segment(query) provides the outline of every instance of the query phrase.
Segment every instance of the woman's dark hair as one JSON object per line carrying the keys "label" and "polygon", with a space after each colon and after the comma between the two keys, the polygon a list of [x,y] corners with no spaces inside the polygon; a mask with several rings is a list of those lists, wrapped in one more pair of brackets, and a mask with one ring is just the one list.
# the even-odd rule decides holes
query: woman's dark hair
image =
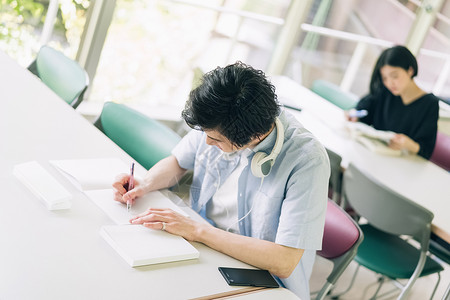
{"label": "woman's dark hair", "polygon": [[412,68],[414,72],[411,78],[415,77],[418,72],[418,67],[416,59],[412,53],[404,46],[399,45],[387,49],[382,52],[377,61],[374,68],[371,79],[370,84],[370,94],[376,94],[380,92],[384,89],[386,89],[383,84],[381,76],[380,69],[384,66],[388,65],[394,67],[399,67],[407,71]]}
{"label": "woman's dark hair", "polygon": [[200,130],[216,130],[228,139],[234,146],[241,147],[247,144],[252,140],[268,132],[272,127],[280,111],[274,86],[269,82],[263,72],[241,62],[238,62],[223,68],[219,67],[205,74],[200,85],[190,92],[189,98],[182,113],[182,117],[190,127]]}

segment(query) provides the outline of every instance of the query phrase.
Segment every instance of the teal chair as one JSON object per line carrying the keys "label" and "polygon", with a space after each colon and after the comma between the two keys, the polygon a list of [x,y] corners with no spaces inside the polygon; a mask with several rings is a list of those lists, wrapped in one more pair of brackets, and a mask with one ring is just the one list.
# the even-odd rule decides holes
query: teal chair
{"label": "teal chair", "polygon": [[93,124],[134,159],[140,164],[147,169],[151,168],[155,164],[162,159],[170,155],[173,148],[182,138],[165,125],[125,105],[111,102],[106,102],[100,115]]}
{"label": "teal chair", "polygon": [[313,82],[311,89],[313,92],[337,106],[344,110],[348,110],[354,108],[358,101],[358,97],[352,93],[346,92],[340,89],[340,87],[332,83],[322,79],[318,79]]}
{"label": "teal chair", "polygon": [[398,194],[350,163],[344,173],[342,193],[345,201],[349,203],[357,214],[368,223],[360,224],[364,236],[364,240],[359,247],[354,260],[360,265],[381,275],[378,287],[372,299],[376,298],[383,283],[387,280],[395,280],[398,285],[402,287],[401,292],[397,299],[406,299],[408,293],[415,282],[420,277],[434,274],[438,274],[438,280],[430,299],[432,298],[440,281],[440,273],[443,269],[440,263],[428,254],[433,213],[423,207]]}
{"label": "teal chair", "polygon": [[37,76],[52,90],[61,98],[75,109],[82,102],[84,94],[89,84],[89,77],[86,71],[75,61],[67,57],[62,53],[48,46],[43,46],[39,51],[35,60],[30,65],[27,69]]}

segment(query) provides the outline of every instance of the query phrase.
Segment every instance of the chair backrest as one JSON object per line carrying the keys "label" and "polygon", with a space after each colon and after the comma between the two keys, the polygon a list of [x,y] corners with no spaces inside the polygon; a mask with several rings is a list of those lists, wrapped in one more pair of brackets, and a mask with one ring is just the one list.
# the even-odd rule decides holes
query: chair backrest
{"label": "chair backrest", "polygon": [[180,141],[181,137],[165,125],[125,105],[111,102],[106,102],[100,115],[94,125],[145,168],[149,169],[160,160],[170,155],[173,148]]}
{"label": "chair backrest", "polygon": [[342,157],[333,151],[327,148],[326,149],[330,162],[331,173],[329,182],[332,192],[332,199],[339,204],[342,185],[342,178],[343,174],[341,165],[342,159]]}
{"label": "chair backrest", "polygon": [[358,214],[366,219],[373,226],[381,230],[394,235],[406,235],[414,237],[420,242],[422,247],[427,251],[430,233],[431,223],[434,216],[432,212],[397,193],[364,172],[351,163],[344,172],[343,185],[343,194],[344,198]]}
{"label": "chair backrest", "polygon": [[39,77],[43,82],[68,104],[75,108],[80,104],[83,99],[84,94],[89,84],[89,77],[85,70],[75,61],[67,57],[62,53],[48,46],[43,46],[39,51],[35,61],[27,68],[33,73]]}
{"label": "chair backrest", "polygon": [[358,224],[340,207],[333,200],[328,200],[327,213],[326,211],[325,225],[322,246],[322,250],[317,252],[317,254],[333,262],[333,269],[327,278],[327,282],[322,288],[316,298],[316,300],[323,299],[356,255],[359,246],[363,240],[363,234]]}
{"label": "chair backrest", "polygon": [[314,92],[330,102],[344,110],[348,110],[355,107],[358,101],[358,96],[348,92],[343,91],[340,87],[332,83],[322,79],[318,79],[313,82],[311,89]]}
{"label": "chair backrest", "polygon": [[448,171],[450,171],[450,136],[447,135],[439,131],[437,133],[435,147],[433,151],[431,158],[430,156],[430,161]]}

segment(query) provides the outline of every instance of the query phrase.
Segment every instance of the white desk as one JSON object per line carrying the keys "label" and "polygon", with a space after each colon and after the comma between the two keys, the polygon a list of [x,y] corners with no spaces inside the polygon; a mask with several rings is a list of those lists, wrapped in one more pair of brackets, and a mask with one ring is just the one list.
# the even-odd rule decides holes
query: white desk
{"label": "white desk", "polygon": [[283,288],[276,288],[274,289],[270,288],[268,289],[263,289],[250,292],[228,297],[222,298],[220,299],[227,299],[250,300],[272,300],[276,299],[289,300],[301,300],[294,293],[287,289]]}
{"label": "white desk", "polygon": [[272,79],[281,102],[302,108],[301,112],[291,111],[303,125],[315,135],[322,143],[326,147],[340,155],[343,159],[343,168],[351,162],[367,172],[393,190],[430,210],[435,214],[432,224],[432,231],[450,244],[450,173],[419,156],[404,156],[398,157],[376,154],[353,140],[345,129],[345,122],[344,113],[341,109],[304,87],[285,77],[276,77]]}
{"label": "white desk", "polygon": [[[47,162],[52,159],[117,157],[128,163],[132,162],[130,157],[26,70],[20,67],[4,53],[0,51],[0,187],[2,194],[0,201],[0,299],[185,299],[226,292],[242,290],[228,285],[217,270],[217,266],[249,267],[247,265],[198,243],[193,244],[200,252],[200,258],[195,260],[132,268],[101,238],[98,232],[102,225],[113,223],[99,208],[73,186]],[[31,160],[37,160],[75,195],[71,210],[49,211],[12,175],[14,165]]]}

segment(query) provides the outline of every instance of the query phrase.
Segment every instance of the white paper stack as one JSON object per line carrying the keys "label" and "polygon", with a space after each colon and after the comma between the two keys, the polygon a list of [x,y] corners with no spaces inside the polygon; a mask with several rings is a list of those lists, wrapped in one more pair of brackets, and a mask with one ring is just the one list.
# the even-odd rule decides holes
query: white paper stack
{"label": "white paper stack", "polygon": [[36,197],[43,201],[49,210],[67,209],[71,207],[72,194],[63,186],[46,170],[36,161],[25,162],[14,167],[13,173]]}

